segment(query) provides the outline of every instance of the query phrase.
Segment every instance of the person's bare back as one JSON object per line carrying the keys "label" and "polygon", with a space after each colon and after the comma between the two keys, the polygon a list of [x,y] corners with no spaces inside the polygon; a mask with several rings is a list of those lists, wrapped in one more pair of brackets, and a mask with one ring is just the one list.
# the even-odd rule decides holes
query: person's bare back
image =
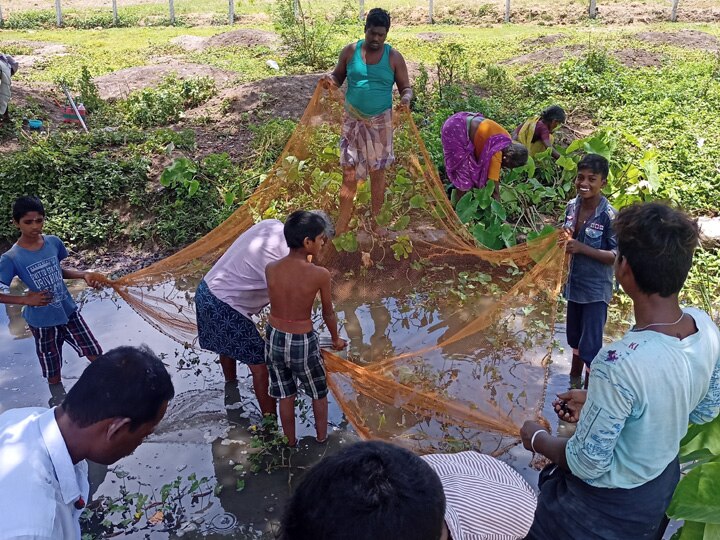
{"label": "person's bare back", "polygon": [[312,309],[317,293],[324,288],[330,293],[330,274],[325,268],[319,267],[309,262],[304,254],[291,254],[280,260],[269,264],[266,268],[266,276],[268,287],[271,307],[270,324],[279,330],[295,334],[311,332],[313,328],[311,317]]}

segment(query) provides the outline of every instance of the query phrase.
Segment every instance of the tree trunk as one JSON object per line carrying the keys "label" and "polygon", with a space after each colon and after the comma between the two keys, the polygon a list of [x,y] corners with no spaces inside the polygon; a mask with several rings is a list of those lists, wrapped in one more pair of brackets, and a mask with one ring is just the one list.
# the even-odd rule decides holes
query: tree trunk
{"label": "tree trunk", "polygon": [[428,22],[429,24],[433,24],[433,0],[429,0],[429,7]]}
{"label": "tree trunk", "polygon": [[61,0],[55,0],[56,16],[56,22],[58,27],[61,27],[63,24],[62,15],[61,4]]}
{"label": "tree trunk", "polygon": [[117,0],[112,0],[113,21],[113,23],[116,27],[118,24],[118,19],[117,4]]}
{"label": "tree trunk", "polygon": [[364,6],[364,0],[359,0],[359,17],[360,21],[364,21],[365,17]]}
{"label": "tree trunk", "polygon": [[596,6],[596,0],[590,0],[589,11],[589,16],[592,20],[596,18],[597,11]]}
{"label": "tree trunk", "polygon": [[511,0],[506,0],[505,5],[505,16],[504,20],[506,24],[510,22],[510,12]]}
{"label": "tree trunk", "polygon": [[235,13],[234,10],[234,0],[229,0],[229,5],[228,3],[229,9],[229,14],[228,16],[229,20],[229,24],[232,25],[234,24]]}
{"label": "tree trunk", "polygon": [[679,0],[673,0],[672,7],[671,18],[671,22],[677,22],[677,10],[679,2]]}
{"label": "tree trunk", "polygon": [[174,4],[174,0],[169,0],[169,8],[170,22],[173,26],[175,23],[175,15]]}
{"label": "tree trunk", "polygon": [[2,8],[0,5],[0,27],[1,29],[4,25],[4,21],[2,13]]}

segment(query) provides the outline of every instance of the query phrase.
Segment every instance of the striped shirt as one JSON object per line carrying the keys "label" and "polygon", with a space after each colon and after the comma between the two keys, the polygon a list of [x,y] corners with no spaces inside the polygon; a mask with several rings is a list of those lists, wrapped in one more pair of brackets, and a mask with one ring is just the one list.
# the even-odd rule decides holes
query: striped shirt
{"label": "striped shirt", "polygon": [[536,496],[532,489],[519,474],[506,464],[494,458],[472,451],[467,451],[453,454],[430,454],[422,457],[438,475],[443,486],[446,498],[445,520],[453,540],[512,540],[525,537],[532,524],[536,505]]}

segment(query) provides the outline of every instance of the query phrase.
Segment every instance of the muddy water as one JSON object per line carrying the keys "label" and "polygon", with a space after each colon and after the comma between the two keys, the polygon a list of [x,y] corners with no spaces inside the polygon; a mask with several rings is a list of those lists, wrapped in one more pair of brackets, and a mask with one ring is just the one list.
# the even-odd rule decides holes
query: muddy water
{"label": "muddy water", "polygon": [[[123,302],[106,294],[73,289],[83,302],[83,314],[105,350],[121,345],[145,343],[162,356],[173,377],[177,393],[168,413],[154,434],[133,454],[109,468],[94,466],[91,470],[92,498],[116,497],[124,490],[160,499],[162,487],[180,478],[179,490],[187,489],[194,481],[206,479],[192,494],[181,497],[170,511],[185,523],[179,530],[162,525],[146,526],[146,518],[139,520],[143,530],[129,530],[128,538],[244,538],[272,538],[283,507],[294,485],[310,465],[358,439],[330,395],[330,420],[332,427],[329,444],[322,446],[315,443],[308,401],[301,405],[298,421],[298,434],[302,438],[299,452],[286,455],[286,466],[267,472],[251,473],[248,457],[252,452],[251,427],[260,419],[252,397],[249,375],[241,368],[239,386],[224,386],[214,355],[186,349],[151,327]],[[339,317],[346,321],[345,332],[352,337],[351,355],[361,363],[366,359],[401,351],[400,343],[415,349],[432,344],[453,330],[453,314],[419,306],[408,310],[408,303],[392,298],[383,298],[371,303],[347,302],[336,305]],[[46,406],[53,396],[41,377],[32,339],[16,307],[0,308],[0,358],[4,367],[0,374],[0,412],[13,407]],[[553,422],[550,402],[555,393],[566,389],[570,355],[568,350],[553,354],[544,409],[545,416]],[[501,456],[535,487],[538,473],[529,466],[530,454],[517,445]],[[68,390],[81,374],[87,363],[66,346],[63,382]],[[443,351],[458,365],[464,370],[461,351]],[[124,517],[116,513],[105,517],[117,524]],[[563,327],[558,324],[558,340],[564,344]],[[373,414],[373,404],[368,404],[368,415]],[[147,510],[148,517],[158,510]]]}

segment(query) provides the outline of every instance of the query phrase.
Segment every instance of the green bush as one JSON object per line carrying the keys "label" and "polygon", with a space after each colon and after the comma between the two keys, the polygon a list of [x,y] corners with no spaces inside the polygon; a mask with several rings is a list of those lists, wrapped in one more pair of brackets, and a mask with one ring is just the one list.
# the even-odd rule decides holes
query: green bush
{"label": "green bush", "polygon": [[204,77],[182,80],[173,75],[166,78],[155,88],[148,88],[134,92],[119,106],[127,121],[131,125],[141,127],[161,126],[177,122],[185,110],[196,107],[211,98],[216,92],[215,82],[210,77]]}
{"label": "green bush", "polygon": [[[356,7],[348,2],[329,20],[326,16],[327,11],[324,6],[314,7],[311,1],[293,0],[279,0],[276,4],[273,14],[274,25],[281,38],[287,54],[284,61],[287,65],[305,67],[317,70],[325,70],[334,67],[343,44],[337,40],[345,34],[345,29],[351,25],[358,25],[354,17]],[[297,5],[297,14],[295,10]]]}

